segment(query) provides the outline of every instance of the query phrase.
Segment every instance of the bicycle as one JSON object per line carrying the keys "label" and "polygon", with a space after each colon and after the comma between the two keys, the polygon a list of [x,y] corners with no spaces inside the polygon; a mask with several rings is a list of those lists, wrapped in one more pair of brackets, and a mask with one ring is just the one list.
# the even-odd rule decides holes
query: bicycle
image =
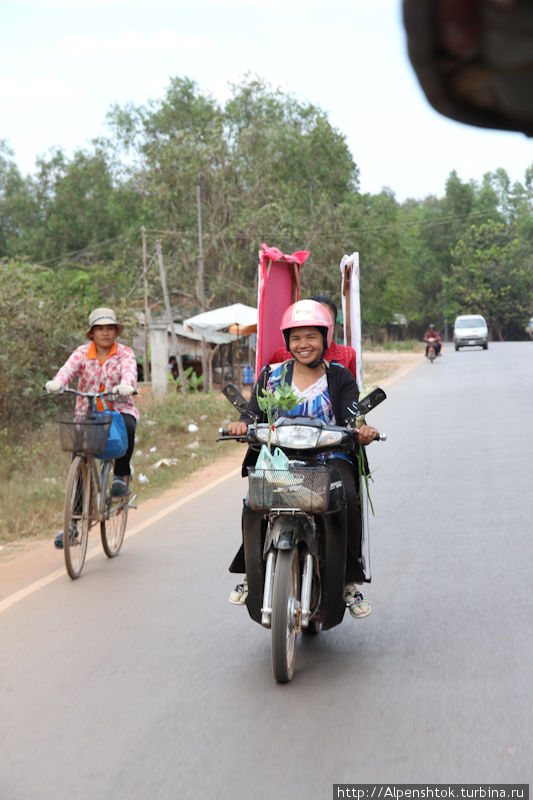
{"label": "bicycle", "polygon": [[[113,476],[113,460],[104,459],[97,463],[97,456],[104,452],[112,418],[94,412],[96,398],[102,395],[85,393],[67,388],[62,391],[89,399],[89,406],[87,416],[65,411],[58,419],[61,447],[64,451],[74,453],[67,479],[64,513],[63,542],[66,570],[72,580],[80,576],[84,565],[87,549],[89,529],[99,522],[103,550],[109,559],[117,556],[123,543],[129,509],[136,497],[130,499],[131,489],[121,496],[111,496],[111,487]],[[108,400],[114,396],[111,391],[103,394]]]}

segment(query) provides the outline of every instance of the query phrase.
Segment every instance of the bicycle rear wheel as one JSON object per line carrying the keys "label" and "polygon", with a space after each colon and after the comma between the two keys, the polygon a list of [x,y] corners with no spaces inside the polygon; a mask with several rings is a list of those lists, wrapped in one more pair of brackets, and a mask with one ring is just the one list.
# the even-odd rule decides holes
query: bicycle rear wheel
{"label": "bicycle rear wheel", "polygon": [[115,497],[111,496],[111,488],[113,477],[113,473],[111,467],[111,461],[103,466],[102,473],[102,486],[105,493],[105,500],[106,506],[104,519],[100,525],[102,546],[106,555],[110,558],[117,556],[121,548],[124,538],[127,521],[128,511],[128,504],[130,497],[130,492],[120,497]]}
{"label": "bicycle rear wheel", "polygon": [[82,456],[75,456],[72,462],[68,473],[64,514],[63,545],[66,569],[72,580],[79,577],[83,568],[87,549],[89,525],[90,495],[91,487],[87,462]]}

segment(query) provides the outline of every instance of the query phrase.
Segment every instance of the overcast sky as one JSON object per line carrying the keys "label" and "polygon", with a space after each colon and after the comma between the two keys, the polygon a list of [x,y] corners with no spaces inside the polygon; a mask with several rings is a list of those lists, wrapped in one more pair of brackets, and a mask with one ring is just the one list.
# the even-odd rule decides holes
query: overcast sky
{"label": "overcast sky", "polygon": [[1,138],[8,140],[22,173],[33,172],[36,157],[56,144],[68,151],[89,146],[91,139],[105,132],[105,115],[113,103],[143,105],[162,96],[171,76],[189,77],[222,101],[228,96],[228,85],[250,72],[326,111],[332,124],[344,134],[361,174],[361,190],[374,193],[388,185],[400,200],[443,194],[447,174],[455,168],[462,179],[480,180],[485,172],[504,166],[512,180],[523,180],[525,170],[533,161],[533,142],[521,134],[486,131],[451,122],[433,111],[423,96],[407,58],[398,0],[127,0],[2,0],[0,7],[0,62]]}

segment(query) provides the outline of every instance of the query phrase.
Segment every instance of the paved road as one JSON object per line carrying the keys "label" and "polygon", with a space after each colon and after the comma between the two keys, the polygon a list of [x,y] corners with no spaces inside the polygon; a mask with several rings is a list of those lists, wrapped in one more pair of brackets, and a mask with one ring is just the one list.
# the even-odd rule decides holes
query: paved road
{"label": "paved road", "polygon": [[447,351],[433,366],[425,362],[388,388],[389,400],[373,413],[372,422],[388,432],[390,440],[369,450],[376,479],[374,488],[372,615],[299,643],[296,675],[291,685],[279,686],[271,679],[269,633],[250,621],[244,609],[232,607],[225,601],[232,582],[225,570],[238,540],[241,481],[233,478],[130,540],[118,560],[93,559],[80,581],[59,580],[0,614],[0,799],[7,800],[164,800],[171,798],[319,800],[332,797],[332,783],[391,782],[529,782],[533,769],[532,525],[530,460],[533,449],[533,343],[492,344],[488,351]]}

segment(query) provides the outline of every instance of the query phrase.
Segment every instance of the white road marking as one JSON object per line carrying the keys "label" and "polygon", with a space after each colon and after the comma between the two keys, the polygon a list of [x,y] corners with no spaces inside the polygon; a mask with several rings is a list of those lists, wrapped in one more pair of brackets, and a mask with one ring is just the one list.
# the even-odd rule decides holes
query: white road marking
{"label": "white road marking", "polygon": [[[241,474],[241,467],[239,466],[222,477],[218,478],[201,488],[167,506],[161,510],[127,531],[124,538],[127,539],[145,530],[157,522],[186,504],[194,500],[229,479]],[[56,570],[6,598],[0,602],[0,614],[4,611],[59,579],[65,576],[65,569],[61,568]],[[86,562],[102,554],[101,546],[96,546],[87,552]]]}

